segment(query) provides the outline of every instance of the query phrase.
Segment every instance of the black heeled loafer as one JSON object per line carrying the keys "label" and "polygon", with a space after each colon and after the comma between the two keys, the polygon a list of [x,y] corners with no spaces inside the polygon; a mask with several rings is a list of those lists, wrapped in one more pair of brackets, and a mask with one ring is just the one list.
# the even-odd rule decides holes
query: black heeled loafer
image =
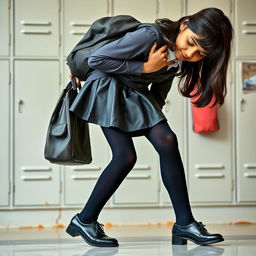
{"label": "black heeled loafer", "polygon": [[199,222],[195,221],[190,224],[186,226],[180,226],[176,224],[175,223],[172,229],[172,244],[177,245],[183,245],[187,244],[187,240],[189,240],[197,244],[202,245],[206,245],[219,242],[224,241],[224,239],[221,234],[210,234],[204,227],[205,225],[201,222]]}
{"label": "black heeled loafer", "polygon": [[80,235],[87,243],[93,246],[102,247],[116,247],[119,245],[117,240],[114,238],[108,237],[105,233],[103,228],[103,224],[101,224],[96,221],[92,222],[88,224],[85,224],[81,222],[77,213],[72,219],[69,225],[66,230],[67,233],[73,237],[78,236]]}

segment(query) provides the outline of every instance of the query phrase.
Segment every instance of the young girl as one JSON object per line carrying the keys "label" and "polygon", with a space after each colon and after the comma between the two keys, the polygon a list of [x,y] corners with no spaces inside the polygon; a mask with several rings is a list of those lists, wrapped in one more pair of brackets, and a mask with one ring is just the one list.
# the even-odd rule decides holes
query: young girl
{"label": "young girl", "polygon": [[173,78],[178,75],[183,82],[180,90],[182,95],[188,97],[199,96],[196,105],[200,107],[207,105],[215,95],[215,104],[223,105],[226,89],[226,76],[230,52],[233,29],[230,22],[220,9],[212,8],[206,8],[193,15],[184,17],[176,22],[166,19],[157,19],[156,25],[148,24],[141,24],[135,31],[127,33],[121,38],[103,46],[91,55],[88,62],[91,69],[83,86],[70,109],[74,113],[84,120],[100,125],[113,154],[112,160],[100,176],[83,210],[73,217],[66,231],[73,237],[79,235],[88,243],[94,246],[106,246],[113,247],[118,246],[118,240],[109,237],[104,233],[103,226],[97,220],[101,210],[131,170],[136,162],[136,154],[132,139],[135,136],[145,136],[157,151],[160,157],[161,176],[169,195],[175,212],[176,220],[172,230],[172,244],[186,244],[188,239],[200,245],[216,243],[224,240],[220,234],[209,234],[203,224],[195,220],[191,211],[182,161],[180,155],[176,136],[169,126],[165,116],[162,111],[168,93],[171,87]]}

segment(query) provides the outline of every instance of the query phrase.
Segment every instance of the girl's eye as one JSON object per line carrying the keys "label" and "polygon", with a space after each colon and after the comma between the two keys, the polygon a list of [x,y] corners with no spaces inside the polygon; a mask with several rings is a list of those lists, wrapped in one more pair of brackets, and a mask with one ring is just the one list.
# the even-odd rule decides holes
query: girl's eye
{"label": "girl's eye", "polygon": [[188,41],[188,45],[190,46],[194,46],[194,43],[190,41]]}

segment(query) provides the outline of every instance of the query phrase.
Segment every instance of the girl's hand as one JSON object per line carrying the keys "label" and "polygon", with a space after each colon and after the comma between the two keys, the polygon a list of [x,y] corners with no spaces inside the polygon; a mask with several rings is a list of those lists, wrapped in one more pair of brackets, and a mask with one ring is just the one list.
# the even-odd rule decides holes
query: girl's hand
{"label": "girl's hand", "polygon": [[157,45],[155,42],[151,49],[149,53],[148,61],[144,63],[142,71],[142,73],[149,73],[157,71],[169,65],[175,63],[172,61],[168,61],[167,59],[168,53],[167,49],[167,45],[162,46],[162,47],[157,50],[156,49]]}
{"label": "girl's hand", "polygon": [[[77,85],[81,85],[81,82],[79,78],[75,77]],[[70,72],[69,77],[70,79],[70,81],[73,76]]]}

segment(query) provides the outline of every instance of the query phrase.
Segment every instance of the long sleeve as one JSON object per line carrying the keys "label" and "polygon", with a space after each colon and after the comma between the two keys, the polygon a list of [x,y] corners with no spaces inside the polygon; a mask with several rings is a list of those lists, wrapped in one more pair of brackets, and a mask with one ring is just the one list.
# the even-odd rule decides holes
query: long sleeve
{"label": "long sleeve", "polygon": [[97,50],[89,57],[88,62],[89,66],[93,69],[97,69],[107,73],[126,74],[137,74],[142,72],[143,65],[144,61],[141,60],[141,56],[147,56],[152,46],[157,39],[157,34],[148,27],[144,27],[128,33],[121,38],[114,41],[103,46]]}
{"label": "long sleeve", "polygon": [[166,80],[162,82],[158,83],[152,83],[150,91],[151,91],[159,105],[161,109],[162,109],[165,104],[165,101],[170,90],[172,85],[172,82],[174,78],[174,76],[171,76]]}

